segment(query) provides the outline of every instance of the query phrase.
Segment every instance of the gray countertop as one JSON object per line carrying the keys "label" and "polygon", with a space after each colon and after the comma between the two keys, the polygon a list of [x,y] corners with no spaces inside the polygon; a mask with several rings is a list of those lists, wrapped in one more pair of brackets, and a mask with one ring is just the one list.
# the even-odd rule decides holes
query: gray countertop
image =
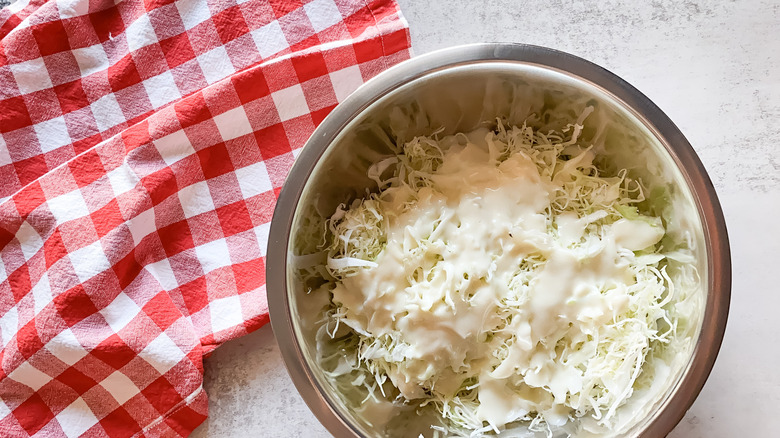
{"label": "gray countertop", "polygon": [[[773,275],[780,257],[780,127],[780,4],[769,0],[709,1],[652,0],[647,2],[550,0],[540,1],[398,0],[410,25],[414,50],[417,54],[452,45],[488,41],[516,41],[557,48],[596,62],[627,80],[659,105],[684,132],[702,159],[720,195],[731,237],[734,276],[731,314],[723,348],[706,387],[671,437],[676,438],[755,436],[773,436],[780,427],[780,417],[774,413],[780,402],[780,375],[776,372],[780,357],[780,320],[775,314],[780,305]],[[205,388],[210,398],[210,418],[192,437],[329,437],[301,400],[285,370],[271,328],[267,326],[257,332],[222,346],[206,362]]]}

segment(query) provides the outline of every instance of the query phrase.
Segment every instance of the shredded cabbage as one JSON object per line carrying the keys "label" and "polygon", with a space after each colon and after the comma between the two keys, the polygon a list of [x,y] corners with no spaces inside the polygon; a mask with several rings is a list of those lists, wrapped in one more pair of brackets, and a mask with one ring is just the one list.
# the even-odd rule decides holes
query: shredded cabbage
{"label": "shredded cabbage", "polygon": [[[321,360],[330,377],[364,389],[362,403],[435,409],[442,421],[432,426],[437,435],[474,437],[512,431],[518,436],[552,435],[561,431],[573,433],[586,422],[590,428],[616,428],[616,414],[634,392],[651,387],[655,364],[664,364],[677,350],[670,347],[679,336],[687,293],[666,274],[669,260],[691,261],[692,255],[683,248],[664,249],[664,221],[639,210],[645,194],[641,183],[628,177],[625,169],[607,177],[598,170],[592,148],[577,142],[588,111],[561,132],[541,132],[529,126],[507,126],[499,119],[493,127],[447,136],[416,137],[399,147],[397,155],[377,162],[367,173],[379,190],[340,208],[326,221],[327,237],[308,251],[312,260],[324,260],[327,273],[308,267],[322,277],[332,300],[319,332],[321,346],[328,340],[338,348],[320,348]],[[683,282],[694,282],[695,268],[681,266]]]}

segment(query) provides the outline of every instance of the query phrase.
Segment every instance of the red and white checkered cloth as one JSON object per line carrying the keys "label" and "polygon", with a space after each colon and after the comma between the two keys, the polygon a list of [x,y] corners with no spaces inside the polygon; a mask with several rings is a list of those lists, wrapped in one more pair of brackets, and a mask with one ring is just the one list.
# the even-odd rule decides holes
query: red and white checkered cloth
{"label": "red and white checkered cloth", "polygon": [[325,115],[367,78],[410,55],[408,28],[393,0],[124,0],[20,0],[0,12],[0,366],[0,436],[186,436],[207,417],[207,400],[202,388],[202,358],[222,342],[250,332],[268,321],[265,293],[265,247],[275,199],[299,149]]}

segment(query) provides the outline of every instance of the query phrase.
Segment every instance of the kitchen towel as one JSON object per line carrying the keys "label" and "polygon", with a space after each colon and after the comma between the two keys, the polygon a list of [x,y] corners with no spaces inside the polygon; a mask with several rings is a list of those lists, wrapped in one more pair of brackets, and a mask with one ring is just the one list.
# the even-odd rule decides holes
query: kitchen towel
{"label": "kitchen towel", "polygon": [[265,253],[270,220],[278,192],[300,148],[326,114],[367,78],[410,56],[408,28],[394,0],[19,0],[0,12],[0,343],[0,436],[76,437],[187,436],[207,416],[207,399],[202,387],[203,357],[223,342],[253,331],[269,321],[265,293]]}

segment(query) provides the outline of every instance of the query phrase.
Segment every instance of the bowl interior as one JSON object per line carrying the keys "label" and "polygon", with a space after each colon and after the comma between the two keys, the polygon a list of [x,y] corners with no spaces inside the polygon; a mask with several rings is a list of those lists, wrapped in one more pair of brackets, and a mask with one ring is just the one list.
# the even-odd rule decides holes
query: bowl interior
{"label": "bowl interior", "polygon": [[[385,426],[374,420],[372,425],[366,418],[377,418],[376,412],[366,415],[357,396],[340,393],[317,364],[316,330],[328,297],[310,293],[310,286],[301,282],[296,274],[297,255],[312,229],[312,216],[330,217],[338,205],[377,190],[376,184],[365,175],[370,165],[392,154],[391,144],[442,130],[441,135],[473,130],[483,122],[503,118],[511,124],[522,124],[532,113],[541,116],[540,127],[560,129],[573,122],[588,105],[595,109],[584,122],[583,142],[597,144],[602,167],[614,170],[626,168],[631,176],[642,180],[650,195],[642,208],[664,219],[670,241],[693,250],[700,279],[708,279],[708,248],[704,223],[688,175],[675,150],[643,117],[605,89],[574,75],[529,62],[481,61],[436,69],[387,91],[356,113],[324,151],[305,182],[293,214],[288,245],[286,284],[293,331],[308,372],[323,399],[335,414],[356,433],[365,436],[384,436],[388,429],[402,429],[405,436],[430,436],[429,419],[408,415],[406,420],[391,419]],[[615,435],[635,434],[645,429],[677,390],[682,377],[689,368],[703,320],[708,287],[701,283],[692,302],[699,307],[681,329],[687,331],[689,342],[665,373],[656,376],[659,392],[634,395],[634,407],[618,418],[622,426]]]}

